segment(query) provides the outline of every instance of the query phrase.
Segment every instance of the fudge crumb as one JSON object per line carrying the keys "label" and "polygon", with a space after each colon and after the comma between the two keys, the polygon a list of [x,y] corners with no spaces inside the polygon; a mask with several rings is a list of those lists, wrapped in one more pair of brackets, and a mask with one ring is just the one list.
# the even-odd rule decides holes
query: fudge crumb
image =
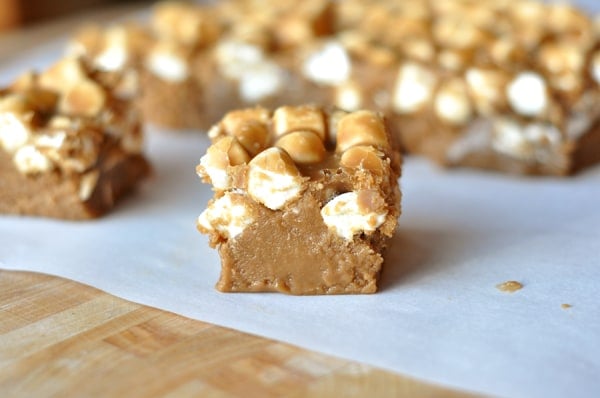
{"label": "fudge crumb", "polygon": [[496,285],[497,289],[498,289],[504,292],[513,293],[516,291],[520,290],[523,286],[520,282],[516,281],[507,281],[500,284]]}
{"label": "fudge crumb", "polygon": [[561,303],[561,308],[566,309],[568,309],[572,307],[572,305],[571,304],[563,303],[562,305]]}

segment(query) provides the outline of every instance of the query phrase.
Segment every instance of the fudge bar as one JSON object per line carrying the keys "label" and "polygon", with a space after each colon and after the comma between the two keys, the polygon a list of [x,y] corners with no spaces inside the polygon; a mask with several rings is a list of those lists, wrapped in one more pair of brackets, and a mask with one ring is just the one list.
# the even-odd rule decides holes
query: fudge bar
{"label": "fudge bar", "polygon": [[321,94],[321,90],[294,72],[298,50],[313,38],[329,34],[333,25],[330,2],[311,0],[300,3],[289,1],[239,1],[223,2],[211,7],[179,3],[163,3],[154,8],[151,27],[155,40],[153,47],[148,51],[142,72],[144,77],[142,103],[145,115],[150,122],[166,127],[207,129],[222,117],[226,111],[258,104],[267,107],[274,107],[282,103],[304,103],[308,97],[314,102],[326,103],[329,97]]}
{"label": "fudge bar", "polygon": [[594,143],[600,141],[600,37],[592,19],[572,7],[562,4],[545,4],[533,1],[495,2],[469,2],[463,1],[435,2],[428,8],[421,2],[405,2],[400,8],[386,1],[378,2],[368,9],[362,8],[363,2],[350,0],[341,6],[361,10],[365,13],[360,21],[352,18],[357,13],[348,11],[346,25],[364,34],[370,41],[396,51],[401,57],[394,68],[396,76],[388,85],[388,115],[397,127],[404,147],[410,153],[423,154],[445,166],[466,166],[524,174],[566,175],[600,160],[600,153]]}
{"label": "fudge bar", "polygon": [[[443,1],[415,0],[399,1],[383,0],[307,1],[278,0],[224,0],[212,5],[197,5],[173,2],[158,4],[145,34],[101,34],[104,43],[125,42],[124,37],[149,37],[147,46],[127,46],[132,67],[142,76],[140,102],[147,120],[165,127],[207,129],[228,110],[260,105],[271,109],[281,104],[332,104],[348,111],[371,109],[384,113],[405,152],[423,155],[446,167],[464,166],[519,174],[542,175],[569,175],[600,160],[600,57],[600,31],[593,19],[572,6],[527,0],[451,0]],[[117,64],[114,51],[98,50],[97,40],[79,40],[102,66]]]}
{"label": "fudge bar", "polygon": [[146,51],[141,69],[143,91],[140,100],[145,120],[156,125],[179,129],[205,127],[210,125],[205,109],[210,100],[205,96],[206,91],[197,76],[207,75],[204,71],[211,66],[206,54],[221,33],[221,23],[212,8],[193,4],[174,2],[165,2],[155,6],[150,25],[154,43]]}
{"label": "fudge bar", "polygon": [[224,292],[248,292],[271,291],[300,295],[368,293],[375,293],[383,261],[382,252],[395,230],[400,212],[400,194],[398,183],[400,172],[400,156],[380,114],[363,110],[350,113],[307,106],[281,106],[273,112],[261,107],[231,111],[208,132],[213,141],[196,169],[203,181],[212,185],[215,195],[197,221],[198,229],[209,236],[211,246],[218,248],[221,259],[221,275],[216,288]]}
{"label": "fudge bar", "polygon": [[116,96],[114,89],[120,85],[119,76],[97,72],[76,58],[65,58],[41,74],[30,72],[21,76],[10,86],[0,91],[0,213],[41,216],[77,220],[98,217],[112,208],[117,201],[149,173],[149,165],[142,154],[143,137],[138,115],[130,101]]}

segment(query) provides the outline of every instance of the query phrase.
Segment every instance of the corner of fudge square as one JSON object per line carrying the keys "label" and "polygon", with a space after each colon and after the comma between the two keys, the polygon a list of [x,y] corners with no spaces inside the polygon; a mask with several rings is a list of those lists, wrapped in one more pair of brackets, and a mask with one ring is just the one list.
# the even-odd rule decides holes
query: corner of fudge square
{"label": "corner of fudge square", "polygon": [[398,179],[401,172],[401,158],[381,114],[364,110],[349,113],[344,111],[306,105],[280,107],[272,111],[260,107],[231,111],[208,132],[212,142],[197,167],[197,173],[204,182],[212,185],[214,196],[196,221],[199,231],[208,235],[211,247],[217,248],[221,259],[221,275],[216,287],[223,292],[279,292],[298,295],[375,293],[382,268],[384,248],[395,231],[401,211]]}
{"label": "corner of fudge square", "polygon": [[61,60],[41,73],[29,72],[20,76],[9,86],[0,90],[0,213],[49,217],[76,220],[95,218],[109,211],[119,199],[134,188],[150,171],[150,167],[142,153],[143,138],[140,118],[131,100],[118,97],[116,93],[121,77],[117,74],[106,74],[96,71],[80,59],[68,57]]}

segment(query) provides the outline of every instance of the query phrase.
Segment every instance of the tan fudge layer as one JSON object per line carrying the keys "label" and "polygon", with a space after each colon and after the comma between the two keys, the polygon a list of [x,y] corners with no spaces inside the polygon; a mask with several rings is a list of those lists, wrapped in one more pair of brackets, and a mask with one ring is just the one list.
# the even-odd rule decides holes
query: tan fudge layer
{"label": "tan fudge layer", "polygon": [[217,289],[227,292],[275,291],[294,294],[375,293],[383,261],[382,252],[395,230],[400,211],[400,193],[397,180],[400,174],[400,161],[381,115],[367,110],[348,113],[341,111],[328,111],[312,106],[284,106],[271,112],[262,107],[229,112],[209,133],[214,142],[201,159],[197,169],[199,176],[213,187],[215,195],[198,219],[198,230],[209,235],[211,246],[218,248],[222,267]]}
{"label": "tan fudge layer", "polygon": [[149,166],[141,153],[143,140],[139,119],[129,100],[120,98],[117,93],[122,82],[120,74],[99,74],[77,59],[65,58],[41,74],[28,73],[20,77],[9,87],[0,91],[0,212],[70,219],[85,219],[99,216],[112,208],[117,200],[149,173]]}

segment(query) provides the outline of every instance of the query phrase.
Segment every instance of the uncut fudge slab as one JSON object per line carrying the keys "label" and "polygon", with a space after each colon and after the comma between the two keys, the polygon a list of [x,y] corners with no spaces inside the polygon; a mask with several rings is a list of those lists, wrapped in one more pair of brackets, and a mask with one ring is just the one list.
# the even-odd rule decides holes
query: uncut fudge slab
{"label": "uncut fudge slab", "polygon": [[224,292],[249,292],[274,291],[300,295],[367,293],[375,293],[383,261],[382,252],[395,230],[400,212],[400,194],[398,183],[400,172],[400,156],[380,114],[369,111],[348,112],[309,106],[282,106],[272,112],[260,107],[230,112],[208,132],[213,141],[196,170],[204,182],[212,184],[215,195],[197,221],[198,230],[209,235],[211,246],[218,248],[222,267],[217,289]]}
{"label": "uncut fudge slab", "polygon": [[139,118],[131,102],[118,96],[121,79],[119,75],[98,73],[76,58],[65,58],[41,74],[31,72],[23,75],[7,88],[0,90],[0,213],[39,216],[77,220],[98,217],[111,209],[118,200],[149,174],[150,166],[142,154],[143,137]]}
{"label": "uncut fudge slab", "polygon": [[[383,112],[407,152],[426,156],[444,167],[466,166],[519,174],[546,175],[568,175],[600,160],[598,149],[600,109],[600,33],[592,17],[571,6],[526,0],[452,0],[442,1],[412,0],[284,1],[278,0],[244,1],[229,0],[201,6],[169,2],[157,6],[151,23],[146,28],[153,45],[132,47],[120,42],[139,62],[143,90],[140,102],[149,121],[168,127],[205,129],[228,110],[258,104],[266,106],[307,103],[332,104],[349,111],[371,109]],[[93,61],[106,65],[106,56],[95,56]],[[103,40],[117,47],[119,40]]]}

